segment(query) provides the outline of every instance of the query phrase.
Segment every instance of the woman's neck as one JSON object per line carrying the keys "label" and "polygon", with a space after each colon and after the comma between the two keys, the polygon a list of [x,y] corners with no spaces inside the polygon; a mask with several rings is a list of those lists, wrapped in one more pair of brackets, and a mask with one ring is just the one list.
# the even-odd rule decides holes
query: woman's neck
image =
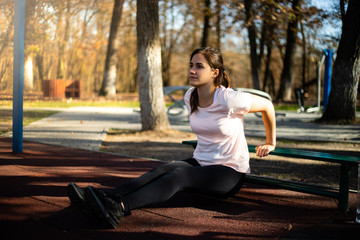
{"label": "woman's neck", "polygon": [[206,86],[208,85],[205,85],[197,88],[199,101],[198,100],[199,107],[205,108],[206,107],[210,106],[213,102],[214,95],[217,88],[216,86],[212,85]]}

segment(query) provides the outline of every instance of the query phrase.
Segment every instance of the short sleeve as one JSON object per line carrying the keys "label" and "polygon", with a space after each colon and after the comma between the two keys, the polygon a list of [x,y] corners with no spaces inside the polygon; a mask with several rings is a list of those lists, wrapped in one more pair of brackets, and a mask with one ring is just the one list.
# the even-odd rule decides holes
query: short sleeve
{"label": "short sleeve", "polygon": [[233,113],[238,114],[245,114],[249,112],[251,107],[252,102],[251,101],[251,94],[240,91],[236,91],[230,88],[227,88],[224,97],[228,107]]}

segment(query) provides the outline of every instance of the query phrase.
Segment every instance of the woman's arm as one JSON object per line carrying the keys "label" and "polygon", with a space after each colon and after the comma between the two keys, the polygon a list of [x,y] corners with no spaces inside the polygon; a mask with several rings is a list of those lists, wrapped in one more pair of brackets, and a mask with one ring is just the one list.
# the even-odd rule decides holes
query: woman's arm
{"label": "woman's arm", "polygon": [[257,112],[261,112],[266,134],[266,144],[260,145],[256,147],[256,155],[260,157],[264,157],[268,155],[269,153],[275,149],[276,143],[276,123],[275,112],[274,107],[271,101],[262,97],[255,95],[251,95],[252,97],[252,104],[249,112],[252,113]]}

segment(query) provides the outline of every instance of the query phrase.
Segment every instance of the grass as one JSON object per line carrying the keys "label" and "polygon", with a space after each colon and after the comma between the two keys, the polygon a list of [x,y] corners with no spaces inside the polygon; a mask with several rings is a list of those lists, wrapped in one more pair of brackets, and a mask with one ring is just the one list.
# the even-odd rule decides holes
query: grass
{"label": "grass", "polygon": [[[82,106],[91,107],[139,107],[140,105],[138,101],[83,101],[79,100],[73,101],[35,101],[25,100],[23,103],[24,108],[30,108],[34,107],[41,108],[63,108],[78,107]],[[0,107],[12,107],[12,100],[0,100]]]}
{"label": "grass", "polygon": [[[114,107],[135,108],[139,108],[140,106],[140,102],[138,101],[80,101],[44,101],[33,101],[25,100],[23,103],[23,107],[26,108],[60,108],[83,107]],[[0,107],[12,107],[12,101],[10,100],[0,100]],[[170,107],[173,103],[167,102],[166,103],[166,108]]]}
{"label": "grass", "polygon": [[276,111],[297,111],[299,107],[297,106],[299,105],[276,105],[274,106]]}
{"label": "grass", "polygon": [[[60,108],[83,107],[117,107],[132,108],[136,108],[140,107],[140,102],[138,101],[83,101],[68,101],[70,102],[64,101],[24,101],[23,104],[24,108]],[[0,107],[12,107],[12,101],[6,100],[0,100]],[[170,107],[173,103],[167,102],[166,103],[166,107]]]}
{"label": "grass", "polygon": [[[56,113],[59,111],[38,110],[24,110],[23,115],[23,125],[27,125],[33,122],[41,119]],[[12,110],[2,109],[0,111],[0,117],[1,115],[0,122],[0,134],[7,132],[12,130]]]}

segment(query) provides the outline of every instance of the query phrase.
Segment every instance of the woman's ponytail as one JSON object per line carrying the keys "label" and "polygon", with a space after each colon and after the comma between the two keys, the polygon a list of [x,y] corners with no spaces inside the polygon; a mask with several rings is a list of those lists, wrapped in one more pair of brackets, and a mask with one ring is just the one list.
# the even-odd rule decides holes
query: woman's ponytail
{"label": "woman's ponytail", "polygon": [[225,70],[224,68],[222,80],[220,84],[221,85],[227,88],[230,87],[230,77],[228,75],[225,71]]}

